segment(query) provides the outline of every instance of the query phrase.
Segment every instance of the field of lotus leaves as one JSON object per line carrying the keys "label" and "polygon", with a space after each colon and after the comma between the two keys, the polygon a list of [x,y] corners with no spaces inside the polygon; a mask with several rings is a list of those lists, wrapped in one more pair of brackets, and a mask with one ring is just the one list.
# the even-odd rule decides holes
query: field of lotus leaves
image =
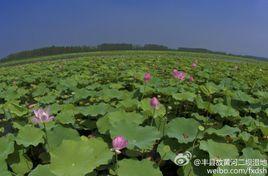
{"label": "field of lotus leaves", "polygon": [[[0,67],[0,176],[24,175],[35,176],[103,176],[107,175],[130,176],[170,176],[177,175],[181,176],[210,175],[206,172],[206,168],[214,168],[218,166],[194,166],[193,159],[256,159],[267,160],[268,146],[268,62],[247,61],[221,56],[176,52],[125,52],[121,53],[117,51],[115,54],[78,55],[66,60],[49,60],[11,66]],[[188,164],[179,167],[175,160],[176,154],[190,152],[192,157]],[[247,166],[238,166],[242,168]]]}

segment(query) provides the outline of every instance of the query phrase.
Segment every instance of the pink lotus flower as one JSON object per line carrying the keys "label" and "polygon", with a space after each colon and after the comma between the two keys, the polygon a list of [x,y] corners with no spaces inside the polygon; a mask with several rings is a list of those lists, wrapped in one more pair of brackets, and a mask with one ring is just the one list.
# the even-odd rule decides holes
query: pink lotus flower
{"label": "pink lotus flower", "polygon": [[191,68],[195,68],[197,65],[194,61],[191,66],[193,67]]}
{"label": "pink lotus flower", "polygon": [[179,73],[179,71],[175,69],[174,69],[172,73],[175,78],[177,78]]}
{"label": "pink lotus flower", "polygon": [[190,76],[189,80],[190,82],[194,81],[194,80],[193,76]]}
{"label": "pink lotus flower", "polygon": [[151,107],[156,108],[157,108],[160,103],[156,97],[153,97],[150,101],[150,103]]}
{"label": "pink lotus flower", "polygon": [[173,71],[173,76],[178,79],[183,80],[184,80],[186,75],[185,72],[179,71],[175,69]]}
{"label": "pink lotus flower", "polygon": [[54,116],[50,116],[49,114],[49,110],[39,109],[37,110],[32,111],[34,112],[35,116],[32,120],[32,122],[36,124],[41,123],[45,123],[53,120],[54,118]]}
{"label": "pink lotus flower", "polygon": [[121,153],[120,149],[121,150],[127,147],[128,143],[128,141],[122,136],[117,136],[113,139],[112,143],[113,149],[114,149],[116,153],[120,154]]}
{"label": "pink lotus flower", "polygon": [[144,82],[147,82],[151,80],[151,78],[152,78],[150,73],[145,73],[144,78]]}

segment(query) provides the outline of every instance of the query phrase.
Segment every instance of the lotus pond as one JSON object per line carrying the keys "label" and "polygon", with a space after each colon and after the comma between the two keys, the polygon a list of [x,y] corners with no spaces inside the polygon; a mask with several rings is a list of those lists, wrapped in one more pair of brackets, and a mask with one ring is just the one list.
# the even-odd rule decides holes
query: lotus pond
{"label": "lotus pond", "polygon": [[[244,168],[248,166],[213,166],[202,164],[198,166],[192,161],[196,160],[227,159],[235,160],[244,159],[258,159],[264,162],[263,166],[256,165],[252,168],[267,167],[268,139],[268,63],[253,61],[228,62],[224,61],[231,58],[218,59],[211,55],[174,52],[137,52],[123,53],[117,52],[117,54],[79,55],[67,60],[43,61],[12,66],[0,67],[0,176],[20,175],[39,176],[92,176],[96,175],[141,176],[168,176],[177,175],[181,176],[212,175],[207,173],[208,168]],[[175,158],[181,153],[189,152],[191,156],[187,164],[176,162]]]}

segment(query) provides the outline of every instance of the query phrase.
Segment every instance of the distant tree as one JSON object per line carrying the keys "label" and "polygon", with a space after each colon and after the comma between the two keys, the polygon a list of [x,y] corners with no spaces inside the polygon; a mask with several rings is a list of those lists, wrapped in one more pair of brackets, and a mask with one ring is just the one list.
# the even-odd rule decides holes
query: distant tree
{"label": "distant tree", "polygon": [[97,49],[102,51],[113,50],[131,50],[133,49],[133,45],[132,44],[120,43],[103,43],[105,44],[101,44],[97,46]]}
{"label": "distant tree", "polygon": [[31,50],[23,51],[8,55],[8,56],[4,58],[4,60],[8,60],[21,59],[37,57],[43,56],[47,56],[59,54],[70,53],[89,52],[95,51],[97,50],[96,47],[84,46],[71,46],[67,47],[57,46],[49,46],[51,47],[47,47]]}
{"label": "distant tree", "polygon": [[181,47],[176,50],[182,51],[197,52],[198,52],[208,53],[213,52],[207,49],[199,48],[189,48]]}
{"label": "distant tree", "polygon": [[143,46],[143,50],[169,50],[169,48],[167,46],[155,44],[146,44]]}
{"label": "distant tree", "polygon": [[230,55],[224,52],[212,51],[207,49],[201,48],[191,48],[181,47],[176,50],[181,51],[192,52],[207,53],[219,54]]}

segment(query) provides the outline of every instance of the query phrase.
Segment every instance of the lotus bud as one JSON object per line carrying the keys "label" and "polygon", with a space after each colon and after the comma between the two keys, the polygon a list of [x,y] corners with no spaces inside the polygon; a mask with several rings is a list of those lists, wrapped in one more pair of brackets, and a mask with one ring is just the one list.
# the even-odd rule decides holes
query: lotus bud
{"label": "lotus bud", "polygon": [[152,78],[150,73],[145,73],[144,77],[144,81],[145,83],[151,80],[151,78]]}
{"label": "lotus bud", "polygon": [[127,147],[128,143],[128,141],[122,136],[117,136],[113,139],[112,143],[113,149],[114,149],[116,153],[120,154],[121,153],[120,149],[121,150]]}
{"label": "lotus bud", "polygon": [[150,103],[151,107],[156,108],[157,108],[160,103],[159,102],[157,98],[155,97],[153,97],[150,101]]}

